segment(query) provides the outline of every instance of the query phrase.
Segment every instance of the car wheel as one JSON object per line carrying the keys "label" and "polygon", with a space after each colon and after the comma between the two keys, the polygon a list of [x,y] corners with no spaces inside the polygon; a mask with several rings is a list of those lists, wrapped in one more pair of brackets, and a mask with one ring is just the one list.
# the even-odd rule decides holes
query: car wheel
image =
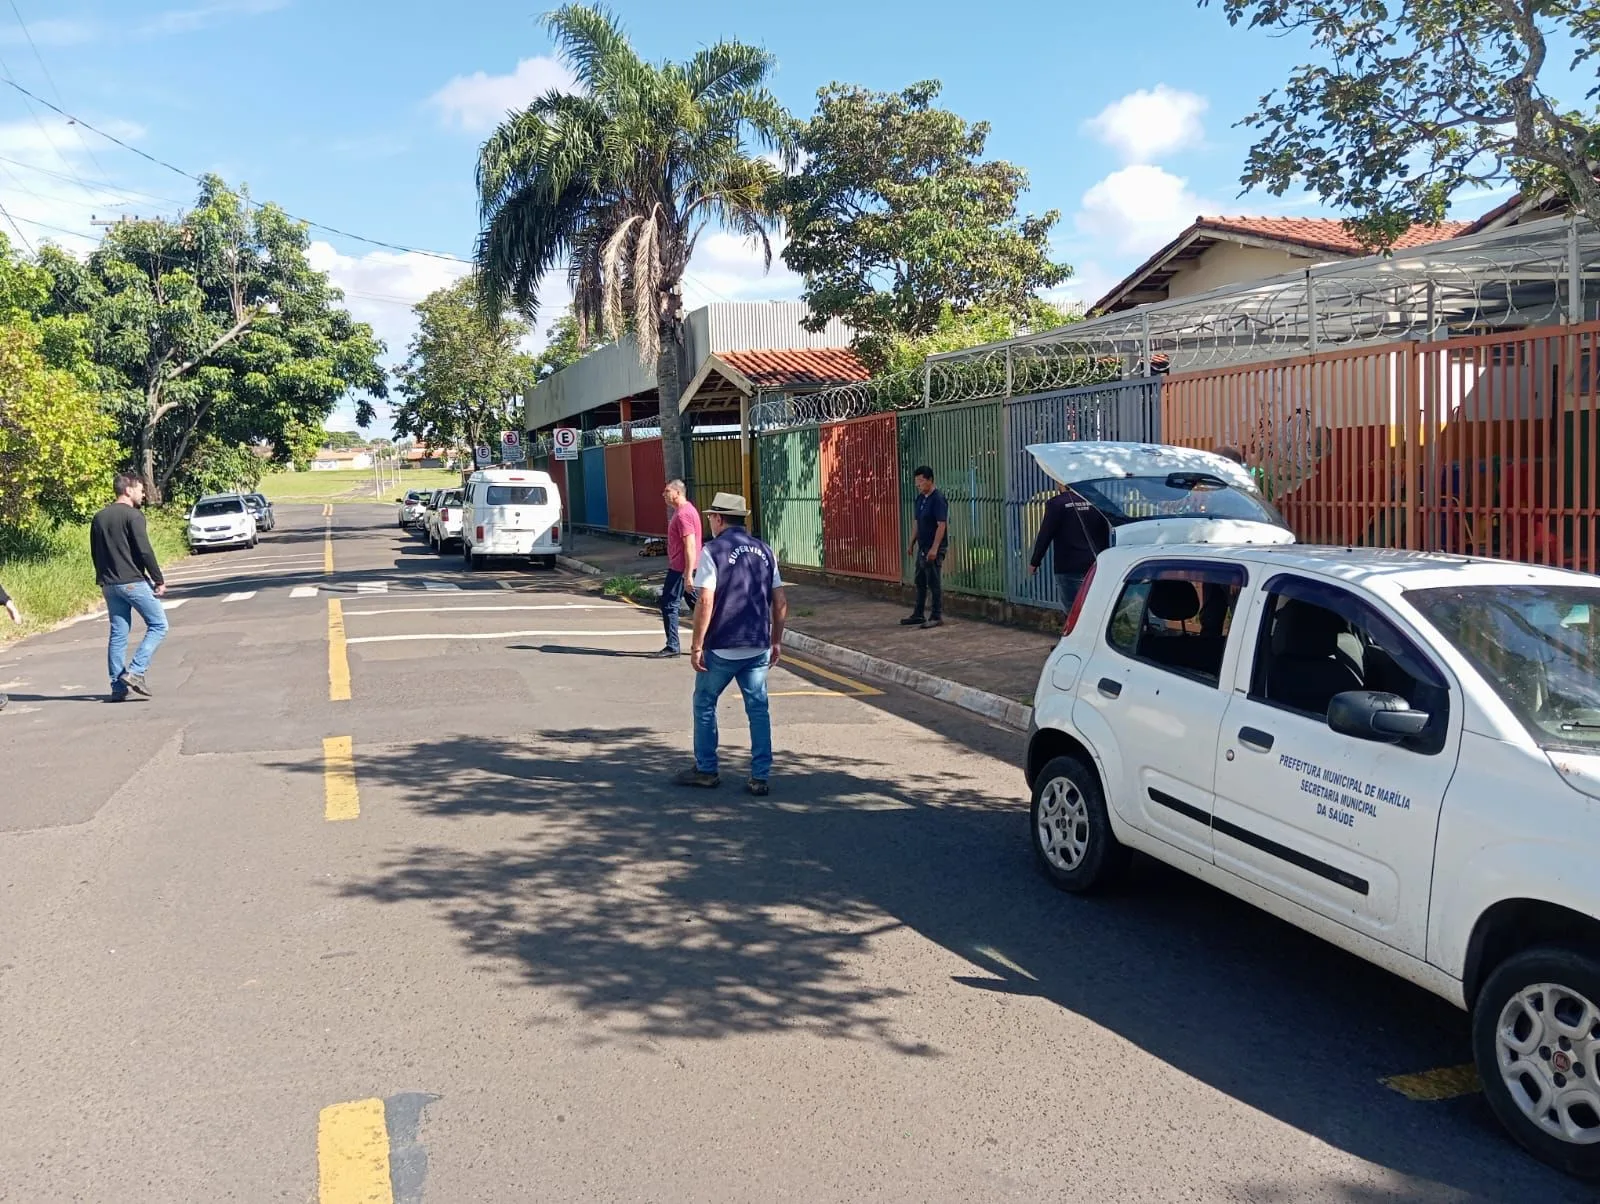
{"label": "car wheel", "polygon": [[1569,949],[1548,946],[1516,954],[1495,969],[1474,1002],[1472,1021],[1474,1056],[1487,1100],[1497,1117],[1519,1143],[1539,1159],[1573,1176],[1600,1179],[1600,961]]}
{"label": "car wheel", "polygon": [[1129,853],[1112,832],[1099,779],[1093,768],[1077,757],[1063,756],[1051,760],[1037,776],[1031,810],[1032,845],[1039,865],[1055,886],[1076,893],[1087,893],[1110,884],[1127,868]]}

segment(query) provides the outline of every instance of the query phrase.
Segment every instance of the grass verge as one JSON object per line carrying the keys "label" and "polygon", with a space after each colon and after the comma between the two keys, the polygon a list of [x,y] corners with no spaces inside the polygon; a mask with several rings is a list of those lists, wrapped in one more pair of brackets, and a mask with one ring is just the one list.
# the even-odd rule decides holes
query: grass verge
{"label": "grass verge", "polygon": [[602,585],[602,593],[607,596],[623,598],[642,605],[650,605],[657,601],[657,592],[633,574],[609,577]]}
{"label": "grass verge", "polygon": [[433,489],[460,486],[461,479],[458,473],[447,470],[402,470],[398,484],[390,483],[380,492],[375,487],[371,471],[275,472],[264,474],[257,488],[275,503],[313,502],[358,503],[390,502],[410,489]]}
{"label": "grass verge", "polygon": [[[100,600],[89,550],[89,524],[66,524],[47,532],[0,532],[0,581],[22,610],[22,628],[13,628],[0,612],[0,643],[53,626],[61,621],[96,608]],[[146,514],[152,546],[163,567],[188,556],[183,511],[147,510]]]}

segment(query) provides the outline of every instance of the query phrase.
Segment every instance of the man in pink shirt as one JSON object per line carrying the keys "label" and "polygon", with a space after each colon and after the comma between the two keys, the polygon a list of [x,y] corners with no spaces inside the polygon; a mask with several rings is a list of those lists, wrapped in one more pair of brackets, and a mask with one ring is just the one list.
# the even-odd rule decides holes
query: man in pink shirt
{"label": "man in pink shirt", "polygon": [[702,518],[687,497],[684,482],[676,479],[666,483],[662,496],[670,513],[666,536],[668,569],[661,593],[660,604],[666,639],[665,647],[653,656],[658,659],[674,658],[681,654],[679,631],[679,605],[684,596],[686,578],[696,565],[702,543]]}

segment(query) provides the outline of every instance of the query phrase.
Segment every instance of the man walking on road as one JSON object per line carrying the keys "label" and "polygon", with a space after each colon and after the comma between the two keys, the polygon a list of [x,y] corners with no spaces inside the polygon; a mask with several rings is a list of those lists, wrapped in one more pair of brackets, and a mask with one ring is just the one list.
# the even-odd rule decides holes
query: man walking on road
{"label": "man walking on road", "polygon": [[[116,500],[98,512],[93,520],[90,533],[91,553],[98,582],[106,602],[110,625],[108,660],[111,682],[111,701],[124,702],[131,693],[147,698],[152,696],[145,677],[154,653],[167,634],[168,622],[160,598],[166,594],[166,585],[149,540],[145,518],[139,509],[144,505],[145,487],[139,476],[124,472],[115,477]],[[124,665],[133,612],[137,611],[147,628],[130,664]]]}
{"label": "man walking on road", "polygon": [[[3,608],[13,623],[21,625],[21,614],[16,604],[5,591],[4,587],[0,584],[0,608]],[[8,701],[6,694],[0,693],[0,710],[4,709]]]}
{"label": "man walking on road", "polygon": [[719,786],[717,704],[730,682],[738,682],[749,724],[752,750],[747,792],[758,797],[767,796],[773,756],[767,688],[768,671],[778,664],[788,607],[774,551],[744,529],[749,510],[743,496],[718,492],[707,512],[713,538],[700,553],[693,581],[698,591],[690,658],[697,675],[693,698],[695,766],[677,775],[677,784],[706,788]]}
{"label": "man walking on road", "polygon": [[[653,656],[660,659],[677,657],[681,652],[679,632],[679,605],[685,594],[685,577],[697,567],[702,530],[700,515],[686,495],[686,487],[682,480],[674,479],[666,484],[662,495],[670,513],[666,536],[668,569],[660,597],[660,606],[666,637],[665,647]],[[690,605],[694,606],[694,597],[690,594]]]}
{"label": "man walking on road", "polygon": [[1069,614],[1084,579],[1097,557],[1110,543],[1110,524],[1104,515],[1068,485],[1061,483],[1059,492],[1046,503],[1044,515],[1030,558],[1029,575],[1036,575],[1047,551],[1053,550],[1053,567],[1058,594],[1063,610]]}
{"label": "man walking on road", "polygon": [[[917,494],[914,504],[914,533],[907,552],[916,558],[915,586],[916,596],[913,614],[900,621],[902,626],[917,626],[926,630],[942,626],[942,567],[947,549],[948,504],[944,494],[935,487],[933,468],[920,465],[913,473]],[[931,594],[931,612],[926,610]]]}

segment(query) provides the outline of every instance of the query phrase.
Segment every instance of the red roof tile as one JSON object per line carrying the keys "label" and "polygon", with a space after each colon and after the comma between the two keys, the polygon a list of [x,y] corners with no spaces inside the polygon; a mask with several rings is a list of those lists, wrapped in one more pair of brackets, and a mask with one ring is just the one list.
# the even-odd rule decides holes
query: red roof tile
{"label": "red roof tile", "polygon": [[[1201,216],[1194,225],[1201,229],[1250,235],[1346,255],[1363,256],[1372,253],[1347,231],[1339,219],[1321,218],[1296,218]],[[1455,237],[1465,232],[1474,223],[1453,221],[1433,226],[1413,226],[1397,240],[1393,249],[1400,250],[1424,245]]]}
{"label": "red roof tile", "polygon": [[777,387],[801,385],[825,385],[868,380],[871,374],[849,348],[724,351],[717,357],[761,387]]}

